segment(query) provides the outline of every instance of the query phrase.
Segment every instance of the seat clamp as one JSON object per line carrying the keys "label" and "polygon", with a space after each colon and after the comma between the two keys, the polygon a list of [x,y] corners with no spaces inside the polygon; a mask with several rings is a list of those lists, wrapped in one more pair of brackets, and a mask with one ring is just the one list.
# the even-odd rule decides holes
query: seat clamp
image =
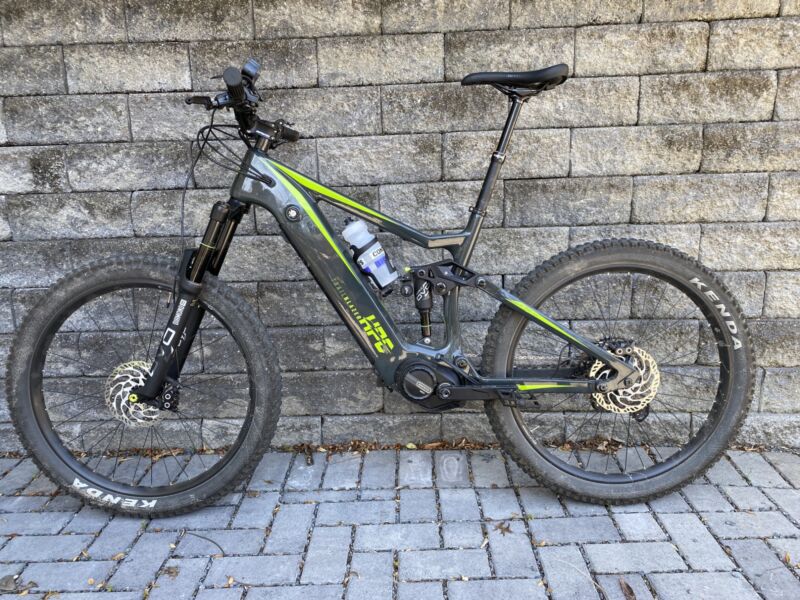
{"label": "seat clamp", "polygon": [[492,157],[497,160],[501,163],[503,163],[505,159],[505,153],[501,153],[501,152],[496,151],[492,153]]}
{"label": "seat clamp", "polygon": [[469,208],[469,212],[472,213],[476,213],[482,217],[484,217],[488,214],[488,210],[486,209],[480,210],[475,206],[470,206]]}

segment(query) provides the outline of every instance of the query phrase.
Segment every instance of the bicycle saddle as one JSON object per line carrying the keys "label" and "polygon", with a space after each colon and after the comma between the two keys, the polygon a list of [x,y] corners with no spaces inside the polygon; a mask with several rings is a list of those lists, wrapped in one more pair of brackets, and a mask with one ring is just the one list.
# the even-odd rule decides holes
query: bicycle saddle
{"label": "bicycle saddle", "polygon": [[549,90],[563,83],[568,78],[569,70],[567,64],[559,64],[538,70],[519,72],[480,72],[467,75],[461,81],[461,86],[485,84],[540,90]]}

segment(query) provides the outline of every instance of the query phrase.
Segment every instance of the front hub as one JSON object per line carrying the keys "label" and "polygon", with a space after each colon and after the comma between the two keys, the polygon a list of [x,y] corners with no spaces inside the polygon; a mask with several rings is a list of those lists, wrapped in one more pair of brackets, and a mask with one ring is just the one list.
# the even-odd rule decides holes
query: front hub
{"label": "front hub", "polygon": [[115,418],[127,425],[133,427],[150,427],[160,418],[161,412],[158,408],[141,400],[133,390],[142,387],[149,374],[149,365],[143,361],[131,361],[117,366],[108,378],[105,385],[104,396],[106,405]]}

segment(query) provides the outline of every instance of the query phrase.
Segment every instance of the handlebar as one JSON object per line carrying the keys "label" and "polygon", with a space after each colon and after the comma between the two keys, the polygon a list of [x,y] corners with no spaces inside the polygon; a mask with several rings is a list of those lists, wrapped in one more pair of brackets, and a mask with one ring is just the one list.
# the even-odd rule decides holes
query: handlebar
{"label": "handlebar", "polygon": [[240,70],[235,67],[229,67],[224,70],[222,78],[228,91],[219,94],[213,98],[206,96],[191,96],[184,98],[187,104],[201,104],[208,110],[223,108],[232,108],[242,133],[249,137],[266,137],[271,148],[283,141],[294,142],[299,141],[300,133],[291,128],[282,118],[272,122],[257,118],[256,111],[260,97],[254,85],[257,78],[259,66],[257,62],[251,57]]}

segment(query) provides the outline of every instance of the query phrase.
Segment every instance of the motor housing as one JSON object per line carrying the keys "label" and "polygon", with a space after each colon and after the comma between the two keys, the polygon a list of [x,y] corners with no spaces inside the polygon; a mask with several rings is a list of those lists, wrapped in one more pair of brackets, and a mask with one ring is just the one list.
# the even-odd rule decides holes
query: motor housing
{"label": "motor housing", "polygon": [[452,369],[419,359],[412,359],[407,361],[397,369],[396,382],[399,391],[407,399],[429,410],[436,411],[446,410],[463,406],[463,401],[451,400],[439,397],[436,392],[438,387],[444,383],[454,386],[461,385],[458,375]]}

